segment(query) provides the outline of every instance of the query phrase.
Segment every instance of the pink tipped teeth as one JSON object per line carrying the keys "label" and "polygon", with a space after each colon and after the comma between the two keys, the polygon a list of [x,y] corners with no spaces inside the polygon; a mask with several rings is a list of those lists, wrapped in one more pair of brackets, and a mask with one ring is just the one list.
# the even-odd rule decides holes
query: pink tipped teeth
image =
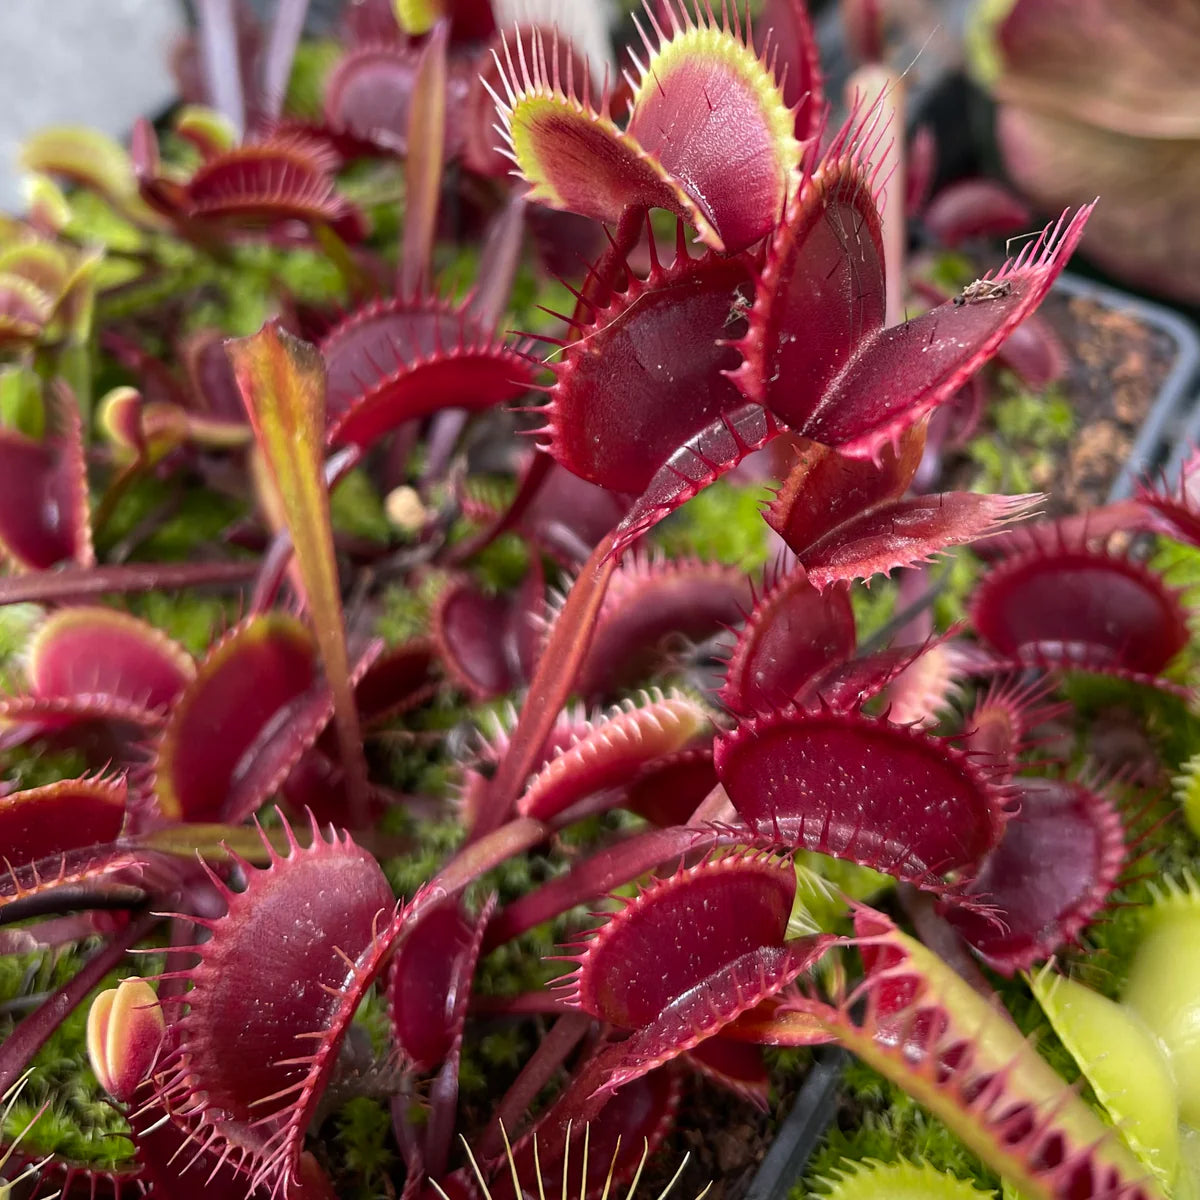
{"label": "pink tipped teeth", "polygon": [[327,374],[329,426],[326,434],[330,444],[370,446],[401,423],[448,408],[481,411],[518,398],[535,383],[535,372],[519,345],[511,345],[480,324],[467,309],[434,296],[417,296],[375,301],[353,311],[326,334],[319,346]]}
{"label": "pink tipped teeth", "polygon": [[764,590],[740,633],[728,665],[720,699],[733,712],[749,714],[792,702],[814,679],[852,654],[855,646],[855,623],[846,588],[833,588],[821,593],[810,583],[803,567],[797,566]]}
{"label": "pink tipped teeth", "polygon": [[1068,223],[1065,215],[988,280],[990,285],[962,295],[902,324],[880,329],[864,339],[826,390],[819,413],[797,431],[852,456],[876,459],[885,447],[916,421],[946,401],[990,359],[1016,326],[1039,305],[1078,243],[1093,206],[1081,208]]}
{"label": "pink tipped teeth", "polygon": [[406,914],[394,915],[394,897],[374,857],[337,832],[322,833],[313,822],[309,847],[302,847],[285,823],[286,851],[281,854],[263,837],[269,865],[259,869],[233,856],[245,880],[245,890],[235,893],[212,872],[209,876],[227,906],[224,916],[203,922],[212,935],[192,948],[198,962],[181,976],[191,982],[183,1012],[175,1005],[168,1016],[167,1037],[172,1050],[156,1080],[155,1097],[193,1127],[192,1140],[248,1172],[251,1188],[261,1184],[268,1193],[280,1194],[297,1179],[305,1130],[329,1078],[355,1009],[384,967],[395,939],[406,930]]}
{"label": "pink tipped teeth", "polygon": [[753,294],[756,263],[752,256],[689,258],[685,241],[679,237],[673,263],[663,266],[652,243],[652,270],[644,281],[627,272],[627,288],[608,296],[577,329],[555,368],[557,376],[548,413],[551,438],[548,450],[561,465],[585,479],[615,491],[643,493],[679,448],[745,403],[728,373],[738,366],[739,354],[726,340],[739,334],[745,323],[745,305]]}
{"label": "pink tipped teeth", "polygon": [[971,602],[971,621],[982,638],[1003,655],[1064,664],[1079,661],[1147,675],[1157,675],[1189,641],[1186,613],[1178,595],[1153,571],[1131,559],[1051,536],[1038,538],[1032,549],[1002,559],[976,587]]}
{"label": "pink tipped teeth", "polygon": [[998,842],[1011,809],[1008,793],[946,740],[852,710],[789,708],[741,722],[735,730],[718,738],[715,759],[719,775],[737,811],[759,838],[783,846],[802,848],[853,861],[934,891],[945,891],[944,875],[970,876]]}
{"label": "pink tipped teeth", "polygon": [[999,846],[989,856],[970,890],[994,910],[988,915],[962,908],[949,910],[947,918],[993,968],[1008,976],[1028,969],[1076,940],[1083,929],[1097,916],[1117,884],[1126,859],[1124,831],[1117,809],[1102,794],[1076,782],[1031,779],[1016,781],[1022,810],[1008,824]]}

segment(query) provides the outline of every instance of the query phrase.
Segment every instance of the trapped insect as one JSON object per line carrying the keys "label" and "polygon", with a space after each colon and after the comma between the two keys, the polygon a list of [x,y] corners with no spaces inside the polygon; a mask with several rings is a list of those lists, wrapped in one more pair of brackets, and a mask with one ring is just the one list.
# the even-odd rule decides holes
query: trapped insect
{"label": "trapped insect", "polygon": [[741,321],[746,319],[752,306],[752,299],[744,294],[740,286],[734,290],[733,301],[723,326],[727,328]]}
{"label": "trapped insect", "polygon": [[965,287],[961,293],[953,298],[955,306],[998,299],[1010,295],[1012,291],[1011,280],[994,280],[978,279]]}

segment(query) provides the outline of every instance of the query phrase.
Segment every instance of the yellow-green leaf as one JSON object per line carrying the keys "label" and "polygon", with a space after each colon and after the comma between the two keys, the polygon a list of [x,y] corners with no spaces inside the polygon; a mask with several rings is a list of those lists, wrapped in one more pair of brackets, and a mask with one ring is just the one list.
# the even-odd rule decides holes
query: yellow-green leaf
{"label": "yellow-green leaf", "polygon": [[393,0],[395,16],[402,29],[412,37],[428,32],[442,12],[443,7],[439,0]]}
{"label": "yellow-green leaf", "polygon": [[356,823],[361,824],[365,802],[366,770],[349,666],[328,494],[323,472],[325,413],[325,368],[317,347],[292,336],[273,320],[251,337],[229,341],[225,345],[292,542],[319,648],[334,701],[337,732]]}
{"label": "yellow-green leaf", "polygon": [[1128,1145],[1168,1187],[1174,1182],[1179,1163],[1179,1108],[1171,1071],[1163,1051],[1144,1024],[1128,1010],[1077,982],[1045,968],[1031,979],[1032,989],[1060,1040],[1073,1056]]}
{"label": "yellow-green leaf", "polygon": [[27,139],[21,150],[21,164],[24,169],[65,178],[100,192],[114,199],[126,199],[136,194],[137,186],[131,158],[116,141],[93,129],[73,126],[54,126],[42,130]]}

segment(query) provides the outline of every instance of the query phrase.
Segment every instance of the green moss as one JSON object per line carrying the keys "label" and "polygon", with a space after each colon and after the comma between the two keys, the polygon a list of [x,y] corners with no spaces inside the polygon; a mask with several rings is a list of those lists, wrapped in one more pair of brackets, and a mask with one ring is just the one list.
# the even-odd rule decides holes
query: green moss
{"label": "green moss", "polygon": [[945,293],[957,293],[977,277],[977,265],[967,256],[953,251],[945,251],[938,255],[929,272],[929,281]]}
{"label": "green moss", "polygon": [[1023,390],[1014,376],[1007,379],[1008,386],[1014,393],[1001,401],[993,410],[993,419],[1001,436],[1015,440],[1027,441],[1039,448],[1048,448],[1065,443],[1075,430],[1075,412],[1069,401],[1058,388],[1051,388],[1041,395]]}
{"label": "green moss", "polygon": [[484,1036],[480,1041],[479,1051],[482,1059],[491,1066],[518,1069],[522,1066],[528,1055],[527,1039],[518,1027],[510,1027]]}
{"label": "green moss", "polygon": [[346,474],[330,495],[331,516],[335,530],[372,541],[386,543],[390,541],[392,534],[391,526],[386,516],[382,500],[366,472],[360,468]]}
{"label": "green moss", "polygon": [[26,789],[52,784],[64,779],[75,779],[88,771],[89,763],[82,751],[75,749],[52,749],[44,742],[39,740],[5,750],[3,757],[5,780],[17,788]]}
{"label": "green moss", "polygon": [[444,688],[437,693],[429,704],[407,715],[393,728],[378,736],[376,741],[386,759],[387,778],[391,786],[400,791],[432,798],[451,800],[455,798],[460,771],[459,756],[469,753],[477,746],[480,723],[490,706],[468,706],[451,688]]}
{"label": "green moss", "polygon": [[[552,313],[571,315],[577,301],[569,289],[557,279],[548,276],[532,260],[518,262],[510,291],[502,327],[528,334],[548,334],[561,335],[562,321]],[[479,285],[479,268],[482,248],[477,244],[450,246],[444,243],[439,248],[439,287],[445,293],[461,300]],[[543,359],[556,357],[561,352],[547,344],[534,349]]]}
{"label": "green moss", "polygon": [[235,623],[240,610],[237,597],[225,597],[192,592],[169,594],[160,591],[128,596],[126,603],[128,610],[171,636],[195,656],[201,657],[216,639]]}
{"label": "green moss", "polygon": [[467,1097],[479,1096],[486,1094],[488,1087],[487,1076],[483,1064],[472,1051],[470,1047],[464,1047],[464,1052],[460,1062],[459,1075],[459,1085],[460,1095]]}
{"label": "green moss", "polygon": [[[564,972],[563,964],[545,961],[574,931],[585,926],[585,910],[580,907],[501,946],[481,959],[473,989],[481,996],[510,996],[537,989]],[[402,854],[383,859],[382,866],[390,884],[398,895],[408,898],[432,878],[463,844],[464,830],[452,811],[443,820],[418,820],[399,807],[388,812],[381,832],[408,840],[409,848]],[[506,860],[469,886],[463,898],[468,907],[476,912],[492,894],[503,907],[534,890],[566,870],[570,860],[560,852],[550,856],[528,852]],[[592,834],[609,838],[617,829],[630,827],[637,819],[616,812],[597,819]]]}
{"label": "green moss", "polygon": [[439,293],[454,301],[464,301],[478,282],[481,247],[477,244],[466,244],[452,243],[442,240],[435,249],[436,259],[436,272]]}
{"label": "green moss", "polygon": [[[526,541],[517,533],[504,533],[471,558],[470,569],[485,590],[491,592],[505,592],[515,588],[526,578],[530,563],[530,550]],[[516,493],[515,481],[492,476],[483,476],[469,480],[466,493],[472,501],[498,514],[510,505]],[[453,546],[476,536],[481,530],[481,522],[463,517],[455,521],[449,533],[449,543]]]}
{"label": "green moss", "polygon": [[524,540],[516,533],[508,533],[497,538],[472,560],[472,570],[485,589],[494,592],[505,592],[516,588],[525,577],[529,569],[529,549]]}
{"label": "green moss", "polygon": [[285,111],[291,116],[306,119],[317,119],[322,115],[325,84],[329,73],[345,54],[345,49],[339,41],[332,39],[305,39],[297,45],[284,102]]}
{"label": "green moss", "polygon": [[[115,986],[122,976],[133,973],[133,966],[111,974],[69,1015],[34,1058],[29,1082],[3,1126],[3,1138],[14,1138],[32,1121],[41,1105],[48,1100],[52,1103],[23,1142],[26,1152],[55,1153],[77,1162],[108,1169],[128,1161],[133,1153],[124,1120],[105,1097],[88,1065],[85,1048],[86,1021],[91,998],[103,989]],[[87,956],[81,949],[0,957],[0,1042],[12,1031],[14,1001],[19,1008],[21,999],[55,991],[77,974]]]}
{"label": "green moss", "polygon": [[[463,493],[471,502],[485,506],[495,513],[499,513],[509,506],[516,495],[517,483],[513,477],[480,474],[471,476],[464,480],[462,486]],[[452,530],[452,539],[463,538],[473,535],[479,528],[473,523],[463,523],[461,527]]]}
{"label": "green moss", "polygon": [[1000,1180],[984,1166],[941,1121],[927,1113],[905,1092],[863,1064],[852,1059],[845,1072],[843,1108],[839,1124],[828,1133],[811,1160],[804,1181],[790,1193],[793,1200],[803,1200],[815,1190],[820,1191],[820,1179],[831,1174],[845,1158],[857,1163],[869,1158],[890,1164],[903,1158],[926,1163],[964,1179],[972,1179],[985,1187],[997,1188]]}
{"label": "green moss", "polygon": [[391,1022],[388,1011],[388,1004],[385,992],[380,986],[368,991],[359,1004],[354,1014],[353,1024],[367,1035],[375,1055],[380,1062],[384,1062],[393,1049]]}
{"label": "green moss", "polygon": [[303,303],[326,305],[346,300],[345,283],[335,263],[321,250],[308,247],[279,248],[265,243],[247,242],[224,248],[222,259],[209,258],[190,247],[175,243],[157,243],[158,253],[170,261],[165,263],[172,283],[168,294],[194,293],[183,317],[186,331],[217,329],[231,336],[247,336],[257,331],[268,317],[273,316],[282,292]]}
{"label": "green moss", "polygon": [[410,839],[413,848],[402,855],[391,856],[382,860],[381,865],[390,885],[398,896],[409,898],[436,873],[461,845],[464,835],[460,823],[452,818],[439,821],[417,820],[401,807],[390,809],[381,828],[385,833]]}
{"label": "green moss", "polygon": [[[206,285],[209,273],[203,260],[199,259],[191,248],[164,238],[154,244],[166,253],[154,256],[173,261],[162,261],[158,270],[151,273],[142,273],[140,278],[117,291],[101,294],[97,301],[97,321],[102,324],[129,319],[175,302],[180,295],[188,294]],[[145,339],[146,348],[153,353],[166,353],[160,335],[149,329]],[[193,300],[198,306],[202,299],[197,295]]]}
{"label": "green moss", "polygon": [[352,203],[366,211],[371,231],[371,244],[386,262],[394,262],[401,239],[404,204],[404,187],[403,166],[399,163],[390,164],[377,161],[364,161],[350,164],[339,176],[339,191]]}
{"label": "green moss", "polygon": [[228,497],[205,489],[195,479],[177,478],[169,482],[145,474],[135,480],[117,501],[107,522],[96,534],[97,551],[107,557],[118,546],[134,558],[161,561],[182,561],[197,557],[193,552],[220,540],[220,536],[232,522],[245,513],[245,506]]}
{"label": "green moss", "polygon": [[765,1046],[761,1050],[774,1086],[786,1080],[795,1080],[808,1070],[813,1060],[813,1051],[806,1047],[779,1047]]}
{"label": "green moss", "polygon": [[[567,913],[548,924],[536,927],[492,951],[481,961],[475,983],[476,994],[482,997],[511,997],[544,989],[547,984],[567,973],[570,964],[548,961],[568,937],[568,928],[580,929],[581,910],[577,913]],[[509,901],[518,897],[510,893]]]}
{"label": "green moss", "polygon": [[703,491],[660,525],[654,533],[655,541],[672,557],[693,556],[737,566],[748,572],[763,568],[769,556],[769,528],[763,519],[761,510],[766,493],[764,488],[739,486],[722,479]]}
{"label": "green moss", "polygon": [[24,673],[22,655],[31,633],[43,614],[39,606],[29,603],[0,606],[0,687],[10,693],[18,692]]}
{"label": "green moss", "polygon": [[431,572],[423,576],[416,587],[396,583],[387,587],[380,598],[380,613],[376,625],[376,633],[391,647],[428,634],[432,609],[448,578],[440,572]]}
{"label": "green moss", "polygon": [[346,300],[343,281],[335,264],[321,250],[307,247],[293,247],[283,250],[265,243],[249,243],[236,249],[237,257],[233,266],[221,279],[231,300],[252,281],[261,289],[264,297],[273,297],[281,290],[302,302],[327,305]]}
{"label": "green moss", "polygon": [[855,586],[851,588],[850,597],[859,643],[864,642],[882,629],[892,618],[895,613],[896,597],[896,579],[877,577],[872,581],[871,586]]}
{"label": "green moss", "polygon": [[1183,590],[1182,600],[1186,606],[1193,609],[1200,607],[1200,548],[1166,538],[1158,538],[1149,560],[1149,567],[1162,574],[1170,585]]}
{"label": "green moss", "polygon": [[1062,450],[1074,432],[1075,414],[1069,402],[1058,389],[1052,388],[1042,395],[1029,392],[1010,374],[1003,372],[999,380],[1003,395],[990,405],[988,412],[992,429],[968,443],[967,453],[979,472],[972,485],[974,490],[1001,493],[1025,493],[1050,490],[1055,486],[1057,466]]}
{"label": "green moss", "polygon": [[387,1192],[392,1168],[397,1161],[392,1145],[392,1123],[388,1106],[382,1101],[366,1097],[357,1097],[340,1108],[336,1116],[336,1130],[334,1139],[339,1158],[355,1181],[352,1192],[339,1195],[370,1200]]}
{"label": "green moss", "polygon": [[981,569],[980,559],[967,548],[958,547],[949,557],[934,565],[930,573],[932,583],[940,589],[933,606],[935,628],[943,630],[966,619],[968,601],[978,580]]}

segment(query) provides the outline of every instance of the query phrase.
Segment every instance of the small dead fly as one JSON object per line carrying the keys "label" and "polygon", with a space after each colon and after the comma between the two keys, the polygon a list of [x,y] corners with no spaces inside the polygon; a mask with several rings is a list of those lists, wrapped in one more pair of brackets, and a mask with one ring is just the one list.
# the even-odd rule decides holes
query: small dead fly
{"label": "small dead fly", "polygon": [[727,328],[736,323],[747,318],[752,305],[752,299],[744,294],[741,285],[734,289],[733,299],[723,327]]}
{"label": "small dead fly", "polygon": [[954,305],[960,307],[964,305],[999,299],[1010,295],[1012,291],[1012,284],[1010,280],[996,280],[978,279],[965,287],[962,292],[953,298]]}

